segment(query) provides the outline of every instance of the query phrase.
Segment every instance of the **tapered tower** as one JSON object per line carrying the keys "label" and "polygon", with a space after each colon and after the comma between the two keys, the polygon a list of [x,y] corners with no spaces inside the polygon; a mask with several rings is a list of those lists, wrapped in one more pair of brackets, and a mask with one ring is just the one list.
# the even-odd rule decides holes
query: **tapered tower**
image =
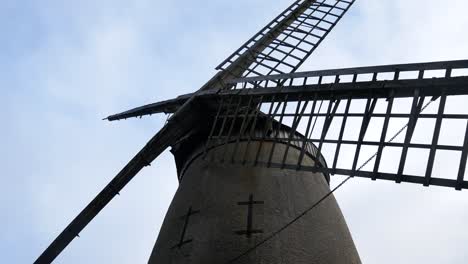
{"label": "tapered tower", "polygon": [[[208,146],[206,141],[207,135],[193,134],[174,146],[172,151],[176,159],[180,184],[166,217],[150,259],[149,263],[224,263],[235,256],[240,256],[237,263],[283,263],[292,261],[298,263],[360,263],[359,257],[341,212],[334,198],[330,197],[311,214],[307,215],[295,225],[253,254],[241,256],[243,252],[260,242],[269,234],[279,229],[330,191],[328,174],[307,172],[299,170],[286,170],[270,166],[255,166],[255,164],[278,164],[283,162],[285,150],[289,150],[285,160],[285,164],[299,164],[323,167],[327,166],[322,156],[317,156],[317,148],[312,144],[308,144],[302,153],[301,142],[305,140],[304,136],[298,133],[293,133],[293,141],[281,140],[292,133],[291,128],[259,116],[255,118],[238,118],[233,124],[233,130],[242,131],[243,135],[231,133],[231,140],[214,142]],[[264,140],[255,140],[265,134]],[[229,128],[224,133],[229,135]]]}

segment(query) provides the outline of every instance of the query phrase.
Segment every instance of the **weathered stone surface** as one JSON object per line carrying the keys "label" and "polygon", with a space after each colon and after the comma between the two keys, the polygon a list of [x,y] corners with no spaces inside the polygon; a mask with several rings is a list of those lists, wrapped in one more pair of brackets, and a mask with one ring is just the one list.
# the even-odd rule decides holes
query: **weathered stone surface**
{"label": "weathered stone surface", "polygon": [[[232,150],[234,143],[211,149],[205,161],[200,156],[196,156],[184,172],[180,185],[169,209],[149,261],[150,264],[177,263],[226,263],[290,221],[329,192],[329,187],[323,175],[308,172],[285,170],[271,168],[235,165],[227,161],[223,164],[211,161],[211,157],[218,157]],[[330,196],[327,200],[291,226],[253,252],[235,262],[248,264],[313,263],[361,263],[343,216],[333,196]],[[250,194],[254,200],[264,203],[252,205],[252,228],[264,232],[252,234],[250,238],[235,232],[248,229],[248,206],[237,203],[249,201]],[[273,160],[281,163],[285,150],[286,144],[276,144]],[[293,164],[298,161],[299,150],[290,147],[287,161]],[[267,161],[272,143],[265,143],[260,156],[261,160]],[[257,151],[250,151],[259,142],[251,142],[247,160],[252,160]],[[313,160],[306,155],[304,165],[313,165]],[[189,218],[186,225],[186,216],[190,207],[194,213]],[[240,143],[238,152],[243,153],[246,143]],[[226,160],[230,160],[231,155],[226,155]]]}

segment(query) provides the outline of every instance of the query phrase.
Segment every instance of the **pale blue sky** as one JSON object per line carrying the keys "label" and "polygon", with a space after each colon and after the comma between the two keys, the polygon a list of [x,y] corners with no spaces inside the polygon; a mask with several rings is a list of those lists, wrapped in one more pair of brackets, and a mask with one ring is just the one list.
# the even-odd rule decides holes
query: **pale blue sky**
{"label": "pale blue sky", "polygon": [[[203,2],[146,0],[124,1],[63,1],[3,0],[0,5],[0,82],[3,126],[0,130],[0,161],[3,189],[0,193],[0,223],[3,227],[0,237],[0,263],[31,263],[56,236],[163,124],[165,116],[110,123],[100,120],[107,115],[139,105],[170,98],[196,90],[215,73],[214,67],[271,19],[293,1],[288,0],[272,1],[263,0],[247,1],[208,0]],[[468,233],[462,228],[468,218],[468,193],[445,189],[352,179],[337,195],[364,263],[465,263],[467,258]],[[337,67],[468,58],[468,21],[465,15],[468,5],[465,0],[441,1],[434,0],[386,1],[357,0],[351,11],[304,66],[303,70]],[[167,151],[149,168],[144,170],[84,231],[57,259],[56,263],[146,263],[165,213],[177,185],[175,168],[172,156]]]}

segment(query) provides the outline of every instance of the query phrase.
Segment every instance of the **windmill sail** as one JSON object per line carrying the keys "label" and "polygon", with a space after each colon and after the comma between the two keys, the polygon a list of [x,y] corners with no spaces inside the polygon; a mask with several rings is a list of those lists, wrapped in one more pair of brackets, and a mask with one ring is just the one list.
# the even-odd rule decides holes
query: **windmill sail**
{"label": "windmill sail", "polygon": [[[213,96],[213,100],[218,100],[219,111],[208,139],[207,148],[232,142],[271,140],[267,135],[267,130],[274,131],[278,125],[289,125],[292,129],[289,135],[274,135],[275,141],[296,145],[303,152],[313,144],[314,149],[306,152],[315,154],[314,158],[323,160],[322,154],[330,155],[325,159],[333,162],[327,167],[310,167],[302,166],[300,157],[297,164],[273,163],[271,161],[245,160],[242,154],[234,151],[225,157],[212,157],[219,162],[231,161],[245,165],[262,165],[287,169],[297,169],[367,178],[421,184],[425,186],[433,185],[451,187],[459,190],[468,188],[468,181],[464,179],[468,153],[468,109],[463,110],[464,103],[452,113],[446,113],[447,100],[464,95],[468,95],[468,60],[439,62],[340,69],[255,77],[232,80],[235,90],[228,90]],[[439,174],[434,177],[434,168],[436,153],[452,153],[456,160],[451,167],[457,168],[455,175]],[[458,143],[440,143],[442,123],[456,121],[459,127]],[[246,127],[264,117],[274,119],[276,124],[265,126],[264,134],[252,134]],[[409,153],[417,153],[417,164],[424,164],[423,171],[419,174],[405,172],[413,164],[408,164]],[[416,127],[420,124],[432,137],[423,141],[415,142],[413,138]],[[381,162],[385,148],[396,150],[389,162]],[[404,111],[397,109],[395,100],[409,100],[408,108]],[[366,139],[370,129],[381,137],[372,140]],[[249,107],[239,109],[236,104],[224,102],[242,102]],[[354,137],[346,135],[345,129],[350,130],[351,126],[355,130]],[[229,126],[234,127],[238,131],[226,133]],[[440,75],[433,79],[430,74],[436,72]],[[355,104],[361,107],[355,110],[349,108]],[[341,165],[339,160],[348,160],[347,164]],[[428,113],[426,109],[434,105],[432,112]],[[307,138],[294,136],[298,132]],[[330,148],[327,154],[324,147]],[[381,111],[376,110],[378,104]],[[348,151],[343,153],[345,147]]]}
{"label": "windmill sail", "polygon": [[113,121],[129,118],[135,117],[139,117],[149,115],[160,113],[165,113],[167,114],[176,112],[178,108],[182,106],[185,102],[193,96],[193,94],[188,94],[174,99],[150,104],[138,107],[124,112],[109,116],[109,117],[105,118],[106,120]]}
{"label": "windmill sail", "polygon": [[51,263],[68,245],[97,215],[137,174],[143,168],[150,165],[152,161],[158,157],[163,151],[181,137],[187,134],[187,131],[191,130],[193,126],[200,125],[200,120],[194,115],[190,118],[186,118],[193,109],[193,100],[189,100],[168,122],[136,155],[114,178],[81,212],[64,230],[38,258],[34,263]]}
{"label": "windmill sail", "polygon": [[347,1],[341,0],[299,0],[294,3],[255,35],[219,65],[216,69],[224,71],[231,75],[231,77],[245,77],[288,73],[296,71],[301,64],[307,59],[320,44],[345,14],[354,2],[354,0]]}
{"label": "windmill sail", "polygon": [[308,58],[340,20],[356,0],[298,0],[290,6],[237,50],[219,65],[215,68],[221,72],[219,72],[199,90],[216,89],[222,88],[226,90],[230,88],[228,81],[234,78],[258,76],[274,74],[290,73],[296,71],[303,62]]}
{"label": "windmill sail", "polygon": [[96,216],[133,178],[140,170],[147,166],[161,153],[168,147],[166,140],[162,140],[162,136],[170,135],[163,130],[151,139],[148,143],[114,178],[79,214],[60,234],[39,257],[34,263],[50,263],[70,244],[72,240],[79,236],[80,233]]}

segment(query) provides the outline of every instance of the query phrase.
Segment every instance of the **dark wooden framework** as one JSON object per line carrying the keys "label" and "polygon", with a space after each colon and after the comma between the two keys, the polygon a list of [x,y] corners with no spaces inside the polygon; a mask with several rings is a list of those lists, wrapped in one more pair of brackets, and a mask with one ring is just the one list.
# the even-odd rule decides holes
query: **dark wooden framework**
{"label": "dark wooden framework", "polygon": [[[243,131],[229,131],[237,135],[236,145],[246,137],[250,140],[260,141],[260,149],[264,141],[269,140],[276,142],[296,143],[301,145],[301,153],[305,152],[306,145],[312,143],[316,146],[313,155],[320,158],[324,143],[336,145],[331,168],[317,166],[309,167],[302,165],[302,158],[295,164],[287,164],[285,157],[281,163],[273,163],[270,159],[262,165],[287,169],[295,169],[368,178],[375,180],[379,179],[421,184],[425,186],[433,185],[451,187],[459,190],[468,188],[468,181],[464,179],[468,154],[468,114],[449,114],[444,112],[447,98],[459,95],[468,95],[468,61],[446,61],[441,62],[379,66],[318,71],[237,79],[232,81],[235,89],[218,92],[213,97],[209,93],[199,94],[200,98],[222,100],[261,102],[243,109],[243,120],[259,116],[257,109],[268,109],[268,113],[263,113],[264,117],[274,119],[280,124],[287,118],[292,118],[290,134],[285,137],[278,137],[277,126],[273,138],[266,136],[266,130],[261,136],[248,134]],[[455,179],[432,177],[436,153],[440,150],[450,151],[460,153],[459,169]],[[467,122],[466,135],[462,145],[446,145],[438,143],[442,122],[449,119]],[[425,149],[429,151],[425,173],[421,175],[404,174],[408,152],[413,149]],[[398,170],[394,173],[383,173],[379,171],[384,147],[397,147],[402,150],[399,158]],[[418,121],[424,119],[435,120],[434,131],[426,131],[433,134],[432,142],[420,143],[411,142]],[[373,169],[369,171],[358,170],[358,163],[363,145],[377,147]],[[399,133],[404,132],[404,142],[395,142],[386,139],[392,133],[389,129],[389,123],[394,119],[409,120]],[[380,141],[364,140],[370,123],[373,118],[384,118]],[[346,145],[356,147],[352,164],[349,168],[338,167],[337,163],[342,145]],[[362,119],[357,141],[343,138],[345,128],[350,117]],[[220,106],[220,111],[215,119],[222,119],[224,123],[233,124],[239,121],[231,107]],[[412,98],[411,110],[407,113],[393,112],[395,98]],[[338,139],[327,137],[331,125],[337,117],[342,117]],[[363,111],[350,113],[350,104],[354,101],[363,99],[367,101]],[[208,142],[226,143],[231,141],[221,132],[208,137]],[[293,134],[297,132],[299,121],[307,119],[303,138],[294,138]],[[313,129],[318,118],[323,118],[319,137],[311,137],[311,123]],[[424,108],[434,102],[439,102],[437,113],[424,113]],[[378,102],[386,103],[386,113],[376,113],[374,110]],[[324,103],[328,106],[326,112],[316,109],[316,105]],[[242,163],[249,166],[262,164],[256,160],[249,162],[244,160]],[[346,101],[345,111],[336,111],[342,101]],[[415,73],[413,78],[400,78],[407,72]],[[426,73],[436,71],[437,77],[428,77]],[[351,75],[348,82],[342,81],[344,75]],[[368,75],[370,79],[362,80],[361,75]],[[381,80],[380,75],[387,74],[386,80]],[[460,70],[461,74],[454,76],[455,70]],[[308,105],[312,106],[309,112],[305,112]],[[289,148],[285,149],[284,158],[288,153]],[[276,147],[274,143],[269,157]],[[310,78],[316,79],[309,83]],[[329,83],[324,82],[328,77]],[[291,108],[288,112],[288,103]]]}

